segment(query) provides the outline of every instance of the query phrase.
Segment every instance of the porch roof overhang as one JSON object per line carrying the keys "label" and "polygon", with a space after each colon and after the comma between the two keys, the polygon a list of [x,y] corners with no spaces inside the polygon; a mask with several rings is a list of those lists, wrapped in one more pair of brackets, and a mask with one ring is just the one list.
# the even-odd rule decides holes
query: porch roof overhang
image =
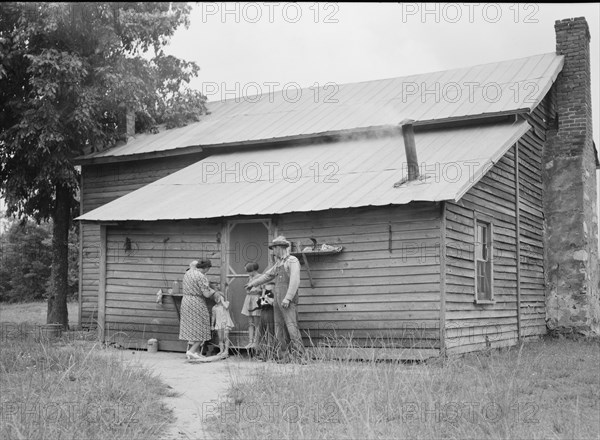
{"label": "porch roof overhang", "polygon": [[237,216],[266,215],[372,206],[401,205],[416,201],[430,201],[459,200],[507,151],[531,127],[523,120],[482,125],[440,129],[415,133],[415,137],[421,178],[397,185],[408,175],[402,134],[389,132],[331,142],[274,149],[262,149],[214,155],[126,195],[81,216],[77,220],[103,222],[203,219]]}

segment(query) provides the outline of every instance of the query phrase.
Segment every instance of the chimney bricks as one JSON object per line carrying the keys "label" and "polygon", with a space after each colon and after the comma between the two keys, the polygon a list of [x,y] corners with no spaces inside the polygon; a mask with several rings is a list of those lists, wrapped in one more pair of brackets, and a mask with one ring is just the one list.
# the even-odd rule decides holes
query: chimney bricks
{"label": "chimney bricks", "polygon": [[119,107],[118,116],[118,130],[120,139],[126,142],[131,138],[135,136],[135,112],[127,106],[123,105]]}
{"label": "chimney bricks", "polygon": [[600,306],[598,288],[598,265],[596,189],[596,159],[592,141],[591,96],[589,30],[585,17],[555,21],[556,43],[556,54],[564,56],[564,66],[554,86],[558,124],[557,130],[549,129],[544,152],[544,188],[546,285],[546,320],[549,330],[565,333],[598,334],[600,330]]}

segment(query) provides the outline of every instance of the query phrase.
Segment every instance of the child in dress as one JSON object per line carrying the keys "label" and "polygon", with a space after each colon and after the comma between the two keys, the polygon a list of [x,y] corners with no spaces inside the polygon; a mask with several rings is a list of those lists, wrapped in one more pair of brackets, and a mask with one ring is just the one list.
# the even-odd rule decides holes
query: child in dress
{"label": "child in dress", "polygon": [[[241,312],[243,315],[248,316],[249,330],[249,343],[244,347],[247,349],[256,348],[258,344],[260,335],[259,333],[260,317],[261,312],[257,305],[257,301],[262,292],[262,287],[255,287],[248,291]],[[254,262],[250,262],[245,265],[245,269],[248,273],[249,278],[248,282],[261,275],[258,271],[259,267],[258,263]]]}
{"label": "child in dress", "polygon": [[233,328],[234,324],[231,318],[228,310],[229,306],[229,302],[222,298],[212,307],[212,329],[218,331],[219,348],[220,348],[219,356],[224,358],[228,357],[229,347],[230,342],[229,339],[229,330]]}

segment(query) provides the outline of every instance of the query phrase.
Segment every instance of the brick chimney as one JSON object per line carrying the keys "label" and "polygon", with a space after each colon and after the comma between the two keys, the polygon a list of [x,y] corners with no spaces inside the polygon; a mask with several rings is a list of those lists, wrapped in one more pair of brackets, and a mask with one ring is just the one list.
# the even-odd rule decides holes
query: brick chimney
{"label": "brick chimney", "polygon": [[135,137],[135,112],[131,109],[124,105],[120,105],[118,112],[118,125],[119,139],[122,141],[127,142],[129,138]]}
{"label": "brick chimney", "polygon": [[596,198],[596,158],[592,138],[591,91],[589,29],[584,17],[555,21],[556,53],[564,56],[564,66],[556,81],[554,93],[557,116],[557,127],[548,132],[544,156],[544,199],[545,221],[546,322],[549,330],[561,333],[600,334],[600,308],[598,282],[598,234]]}

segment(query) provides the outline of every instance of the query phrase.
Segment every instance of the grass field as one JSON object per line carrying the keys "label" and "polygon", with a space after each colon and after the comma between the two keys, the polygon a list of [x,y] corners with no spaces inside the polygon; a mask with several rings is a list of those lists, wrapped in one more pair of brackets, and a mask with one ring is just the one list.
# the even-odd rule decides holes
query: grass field
{"label": "grass field", "polygon": [[[158,439],[163,429],[173,418],[172,411],[161,402],[161,397],[173,395],[170,389],[151,372],[140,367],[131,361],[126,365],[119,356],[119,352],[109,352],[95,341],[95,332],[65,332],[61,338],[49,341],[40,338],[40,334],[34,330],[36,325],[45,323],[45,303],[0,305],[0,439],[134,439]],[[70,322],[76,322],[77,303],[69,304]]]}
{"label": "grass field", "polygon": [[[6,322],[17,323],[44,324],[46,323],[47,310],[47,302],[34,302],[32,303],[16,303],[10,304],[0,303],[0,323]],[[78,324],[79,314],[79,306],[77,302],[69,302],[67,304],[69,321],[69,326],[75,326]]]}
{"label": "grass field", "polygon": [[[232,368],[230,389],[227,397],[211,406],[208,427],[217,439],[372,439],[395,438],[432,439],[599,439],[600,435],[600,339],[574,340],[546,338],[516,347],[421,363],[330,361],[310,359],[306,365],[263,363],[253,375]],[[39,339],[35,333],[14,331],[22,326],[0,326],[0,438],[13,439],[81,439],[157,439],[174,415],[161,404],[161,397],[171,395],[168,388],[148,370],[125,365],[117,356],[108,356],[101,346],[93,342],[95,332],[68,332],[60,340],[49,343]],[[45,324],[45,303],[0,306],[0,322]],[[70,305],[70,322],[76,315],[77,303]]]}
{"label": "grass field", "polygon": [[380,439],[387,438],[439,439],[600,439],[600,344],[598,340],[579,341],[548,339],[509,349],[497,350],[441,361],[417,364],[334,361],[309,361],[307,365],[286,366],[283,370],[277,364],[267,364],[253,377],[248,379],[240,375],[231,387],[228,398],[213,409],[211,427],[222,439]]}

